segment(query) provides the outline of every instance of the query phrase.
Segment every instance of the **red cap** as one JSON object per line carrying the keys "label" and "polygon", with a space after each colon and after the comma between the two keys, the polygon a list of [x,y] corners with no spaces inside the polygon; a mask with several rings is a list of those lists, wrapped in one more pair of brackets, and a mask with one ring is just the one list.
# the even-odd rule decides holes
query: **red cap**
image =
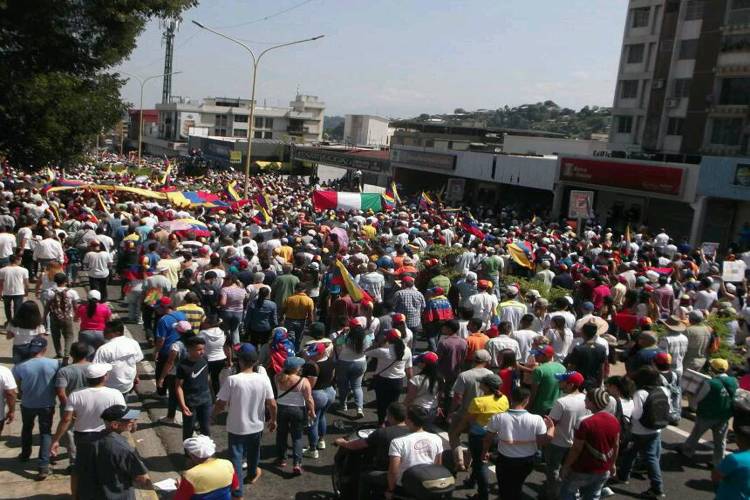
{"label": "red cap", "polygon": [[555,352],[553,347],[548,345],[549,346],[546,346],[535,349],[532,350],[532,354],[536,356],[540,356],[539,355],[543,356],[547,358],[551,358],[554,356]]}
{"label": "red cap", "polygon": [[411,276],[407,275],[402,278],[403,283],[409,284],[413,284],[414,282],[414,278]]}
{"label": "red cap", "polygon": [[672,362],[671,355],[666,352],[658,352],[655,356],[653,360],[654,365],[655,365],[659,368],[669,368]]}
{"label": "red cap", "polygon": [[438,355],[433,352],[429,351],[420,355],[418,359],[418,362],[420,362],[431,365],[437,363],[438,359]]}
{"label": "red cap", "polygon": [[570,371],[572,372],[567,372],[560,374],[555,375],[558,381],[563,381],[577,386],[581,386],[584,382],[584,378],[582,374],[576,371]]}
{"label": "red cap", "polygon": [[205,247],[201,247],[198,249],[198,253],[201,255],[206,255],[209,253],[209,249]]}
{"label": "red cap", "polygon": [[238,264],[239,269],[247,269],[249,264],[247,260],[243,259],[241,259]]}
{"label": "red cap", "polygon": [[349,328],[353,328],[360,327],[362,326],[358,320],[356,319],[350,319],[348,323]]}
{"label": "red cap", "polygon": [[161,297],[159,300],[161,306],[168,306],[172,304],[172,300],[168,297]]}
{"label": "red cap", "polygon": [[400,313],[396,313],[392,315],[392,322],[395,324],[400,324],[405,323],[406,319],[405,315],[404,315]]}
{"label": "red cap", "polygon": [[445,294],[445,290],[441,287],[435,287],[433,290],[433,294],[436,295],[443,295]]}
{"label": "red cap", "polygon": [[479,280],[477,284],[478,288],[482,289],[486,289],[490,287],[490,282],[487,280]]}
{"label": "red cap", "polygon": [[399,331],[395,329],[391,329],[386,333],[385,337],[387,341],[393,341],[397,340],[401,338],[400,332]]}
{"label": "red cap", "polygon": [[490,338],[494,338],[499,336],[499,332],[498,327],[494,325],[485,331],[485,335]]}

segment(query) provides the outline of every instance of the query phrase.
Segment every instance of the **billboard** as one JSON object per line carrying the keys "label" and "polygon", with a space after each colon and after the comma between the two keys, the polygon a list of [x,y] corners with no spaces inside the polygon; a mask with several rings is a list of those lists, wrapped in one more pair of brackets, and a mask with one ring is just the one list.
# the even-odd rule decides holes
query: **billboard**
{"label": "billboard", "polygon": [[683,168],[632,162],[621,162],[602,159],[574,158],[561,158],[560,180],[585,184],[604,186],[668,195],[680,196],[682,192],[683,182],[686,176]]}
{"label": "billboard", "polygon": [[419,151],[400,149],[391,149],[391,161],[403,164],[407,167],[412,166],[423,167],[440,170],[451,171],[455,170],[456,166],[456,156],[451,154],[447,154]]}

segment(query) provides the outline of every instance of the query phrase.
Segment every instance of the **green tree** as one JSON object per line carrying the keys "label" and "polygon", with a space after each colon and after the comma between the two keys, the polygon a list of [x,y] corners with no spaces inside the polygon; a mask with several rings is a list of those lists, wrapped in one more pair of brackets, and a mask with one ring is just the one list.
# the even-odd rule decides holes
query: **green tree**
{"label": "green tree", "polygon": [[113,125],[126,109],[118,93],[123,82],[112,69],[132,52],[147,21],[154,17],[176,17],[185,9],[197,4],[197,0],[121,0],[109,2],[94,0],[0,0],[0,107],[0,153],[6,155],[13,164],[21,166],[39,166],[49,163],[69,164],[77,159],[100,131]]}

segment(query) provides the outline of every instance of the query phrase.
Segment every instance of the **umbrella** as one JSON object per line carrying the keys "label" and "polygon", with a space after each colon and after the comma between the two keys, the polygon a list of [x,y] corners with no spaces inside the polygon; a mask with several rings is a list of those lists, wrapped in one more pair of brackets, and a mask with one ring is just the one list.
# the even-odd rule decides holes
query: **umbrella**
{"label": "umbrella", "polygon": [[189,218],[185,218],[183,219],[178,219],[171,221],[166,221],[159,224],[159,226],[171,232],[193,231],[197,236],[208,236],[210,233],[206,224],[195,219]]}

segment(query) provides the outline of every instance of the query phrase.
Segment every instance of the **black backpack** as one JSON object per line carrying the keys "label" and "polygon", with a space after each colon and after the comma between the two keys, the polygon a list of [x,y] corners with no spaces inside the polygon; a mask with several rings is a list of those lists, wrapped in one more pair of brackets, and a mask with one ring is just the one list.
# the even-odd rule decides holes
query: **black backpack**
{"label": "black backpack", "polygon": [[661,386],[650,388],[648,395],[643,405],[643,412],[639,420],[640,424],[648,429],[655,430],[659,430],[668,426],[670,422],[671,405],[669,396]]}
{"label": "black backpack", "polygon": [[620,425],[620,432],[619,441],[621,446],[625,445],[626,443],[630,442],[632,433],[631,429],[632,425],[631,417],[625,415],[623,410],[622,403],[620,399],[616,399],[616,410],[615,415]]}

